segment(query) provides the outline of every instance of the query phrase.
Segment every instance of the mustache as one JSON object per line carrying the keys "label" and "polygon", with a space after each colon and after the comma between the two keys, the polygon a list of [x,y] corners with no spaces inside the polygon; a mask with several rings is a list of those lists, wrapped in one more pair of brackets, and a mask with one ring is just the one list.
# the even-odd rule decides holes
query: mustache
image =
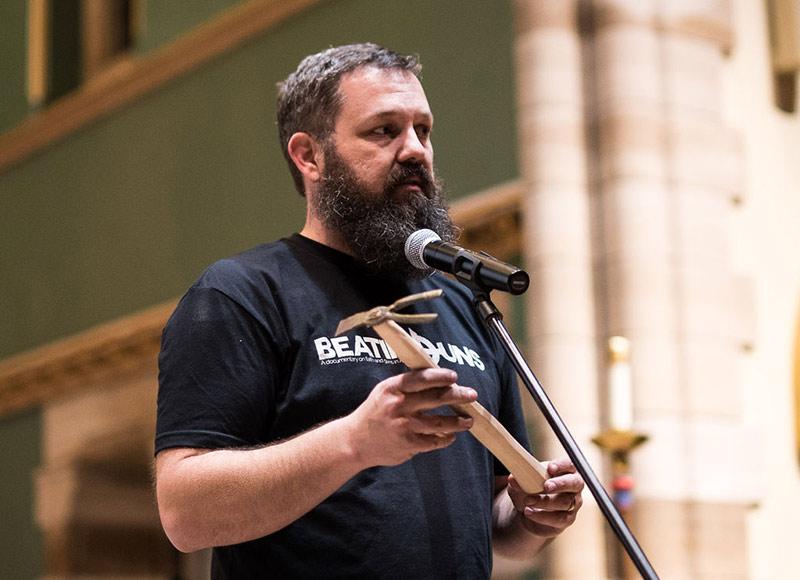
{"label": "mustache", "polygon": [[398,187],[409,182],[416,183],[427,197],[431,197],[434,189],[434,178],[431,172],[420,163],[412,163],[406,162],[391,171],[386,184],[385,191],[390,192],[394,190]]}

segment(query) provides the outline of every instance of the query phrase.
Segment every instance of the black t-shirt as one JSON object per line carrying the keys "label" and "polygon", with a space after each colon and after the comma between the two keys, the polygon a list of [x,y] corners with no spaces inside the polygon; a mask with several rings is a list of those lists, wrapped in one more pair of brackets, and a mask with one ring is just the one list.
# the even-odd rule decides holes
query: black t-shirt
{"label": "black t-shirt", "polygon": [[[437,321],[408,329],[439,366],[456,370],[459,383],[477,389],[480,402],[527,448],[527,440],[512,368],[471,310],[469,291],[440,274],[403,284],[372,277],[351,257],[296,234],[211,265],[183,297],[164,331],[160,356],[156,452],[175,447],[214,448],[255,446],[284,439],[354,410],[380,380],[407,370],[373,330],[361,327],[338,338],[333,335],[341,318],[427,289],[444,288],[443,297],[414,306],[403,312],[438,312]],[[494,475],[508,473],[471,435],[464,433],[447,449],[418,455],[402,465],[363,470],[312,511],[290,525],[266,537],[234,546],[215,548],[212,567],[214,578],[489,578],[491,571],[491,514]]]}

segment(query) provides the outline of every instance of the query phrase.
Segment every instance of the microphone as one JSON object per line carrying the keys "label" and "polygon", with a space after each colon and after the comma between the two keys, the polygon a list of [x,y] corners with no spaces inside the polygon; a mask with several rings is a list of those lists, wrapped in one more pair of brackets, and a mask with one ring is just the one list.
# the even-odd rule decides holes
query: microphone
{"label": "microphone", "polygon": [[471,288],[486,291],[497,289],[516,295],[524,293],[529,285],[529,276],[524,270],[501,261],[484,252],[474,252],[441,240],[440,236],[430,229],[421,229],[412,233],[405,242],[405,254],[410,263],[417,268],[424,270],[435,269],[453,274],[457,279]]}

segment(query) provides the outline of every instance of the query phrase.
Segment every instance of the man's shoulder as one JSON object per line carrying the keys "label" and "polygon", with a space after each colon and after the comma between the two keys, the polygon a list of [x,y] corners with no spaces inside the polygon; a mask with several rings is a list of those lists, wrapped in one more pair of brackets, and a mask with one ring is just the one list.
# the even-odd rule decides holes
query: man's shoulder
{"label": "man's shoulder", "polygon": [[206,268],[195,283],[193,287],[204,288],[211,288],[223,291],[254,283],[261,287],[264,281],[274,277],[281,267],[285,267],[291,256],[285,239],[281,239],[272,242],[261,244],[237,254],[217,260]]}
{"label": "man's shoulder", "polygon": [[444,295],[450,301],[462,304],[470,304],[472,300],[472,296],[470,290],[464,285],[451,277],[437,271],[419,281],[418,286],[414,286],[414,292],[420,292],[435,289],[442,289]]}

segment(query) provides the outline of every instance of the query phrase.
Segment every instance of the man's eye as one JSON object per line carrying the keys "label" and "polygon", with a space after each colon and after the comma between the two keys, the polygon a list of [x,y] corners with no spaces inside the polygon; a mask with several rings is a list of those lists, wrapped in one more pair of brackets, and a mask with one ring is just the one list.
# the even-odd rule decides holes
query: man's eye
{"label": "man's eye", "polygon": [[429,126],[425,125],[419,125],[416,130],[418,135],[424,137],[428,137],[433,129]]}
{"label": "man's eye", "polygon": [[383,125],[373,130],[373,134],[384,136],[384,135],[389,136],[396,134],[395,129],[390,125]]}

